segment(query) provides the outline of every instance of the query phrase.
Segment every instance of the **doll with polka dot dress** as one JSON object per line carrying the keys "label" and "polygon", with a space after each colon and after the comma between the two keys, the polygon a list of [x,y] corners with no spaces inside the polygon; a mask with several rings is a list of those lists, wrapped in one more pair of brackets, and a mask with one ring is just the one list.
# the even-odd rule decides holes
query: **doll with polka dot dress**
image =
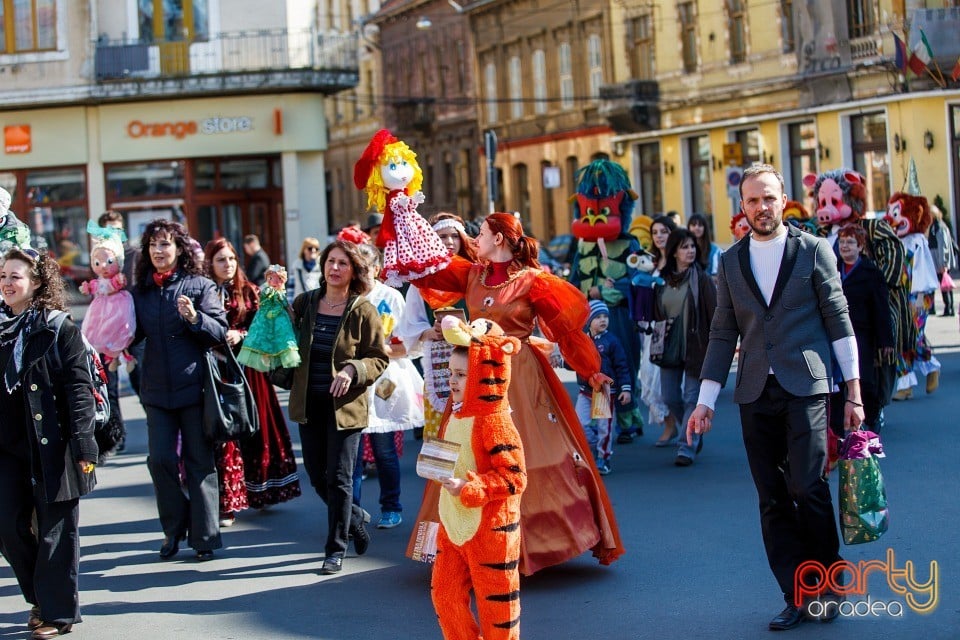
{"label": "doll with polka dot dress", "polygon": [[380,278],[388,285],[398,288],[404,283],[441,270],[449,264],[449,252],[417,209],[424,200],[424,194],[419,190],[423,180],[423,173],[416,161],[416,155],[404,142],[397,139],[387,129],[381,129],[374,136],[354,168],[354,181],[357,188],[366,191],[369,206],[384,215],[382,224],[376,243],[383,253],[383,267]]}

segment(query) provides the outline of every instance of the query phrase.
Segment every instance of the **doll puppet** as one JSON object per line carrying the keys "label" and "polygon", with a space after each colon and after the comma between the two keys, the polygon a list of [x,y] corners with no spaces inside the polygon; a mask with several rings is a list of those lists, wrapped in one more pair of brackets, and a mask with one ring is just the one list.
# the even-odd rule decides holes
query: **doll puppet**
{"label": "doll puppet", "polygon": [[103,354],[105,363],[114,371],[119,364],[119,358],[122,354],[131,367],[134,363],[132,357],[125,351],[133,341],[136,331],[136,319],[133,299],[126,287],[127,283],[123,272],[125,233],[120,229],[99,227],[94,220],[89,220],[86,231],[92,236],[91,267],[97,278],[82,283],[80,287],[81,292],[94,297],[83,320],[81,331],[98,353]]}
{"label": "doll puppet", "polygon": [[730,229],[735,241],[738,241],[750,233],[750,228],[745,215],[741,212],[732,217],[730,225]]}
{"label": "doll puppet", "polygon": [[925,330],[928,314],[934,303],[934,296],[939,287],[936,269],[927,240],[927,232],[933,221],[927,198],[900,192],[893,194],[889,200],[885,220],[894,230],[903,243],[906,251],[907,272],[909,280],[907,290],[912,323],[916,330],[916,341],[902,352],[898,368],[898,378],[895,399],[906,399],[912,396],[912,387],[917,384],[917,373],[926,376],[926,392],[931,393],[938,388],[940,364],[926,339]]}
{"label": "doll puppet", "polygon": [[403,142],[394,137],[387,129],[381,129],[374,136],[354,168],[354,182],[356,187],[367,192],[368,205],[384,215],[376,243],[383,253],[383,267],[380,278],[389,286],[400,287],[404,283],[441,270],[450,263],[449,252],[424,218],[417,211],[417,206],[425,200],[420,189],[424,176],[416,160],[416,154]]}
{"label": "doll puppet", "polygon": [[284,267],[275,264],[269,266],[265,274],[266,280],[260,291],[260,303],[237,358],[240,363],[262,372],[268,372],[277,368],[293,368],[298,366],[301,360],[292,322],[288,309],[285,287],[287,274]]}

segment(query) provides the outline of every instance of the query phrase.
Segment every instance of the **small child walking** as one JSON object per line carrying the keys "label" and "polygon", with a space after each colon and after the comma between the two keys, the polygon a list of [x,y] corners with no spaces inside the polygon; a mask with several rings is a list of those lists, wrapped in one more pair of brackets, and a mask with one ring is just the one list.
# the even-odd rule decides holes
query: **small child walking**
{"label": "small child walking", "polygon": [[[483,318],[468,325],[450,315],[442,320],[443,337],[455,347],[449,362],[452,411],[441,426],[441,438],[461,445],[453,476],[443,481],[439,504],[440,525],[431,583],[432,599],[445,640],[519,640],[519,616],[520,498],[527,481],[521,439],[511,419],[507,395],[510,378],[510,357],[520,350],[518,338],[506,336],[498,325]],[[471,589],[474,593],[479,622],[475,619],[470,604]]]}
{"label": "small child walking", "polygon": [[601,371],[614,380],[615,386],[611,386],[611,416],[607,418],[593,418],[591,414],[593,390],[587,381],[578,375],[577,379],[579,390],[575,407],[577,415],[583,426],[587,440],[594,453],[599,473],[604,476],[611,472],[612,440],[613,425],[616,419],[616,401],[625,406],[630,404],[632,396],[632,380],[624,349],[616,335],[608,331],[609,321],[609,307],[601,300],[590,300],[590,311],[586,330],[593,340],[601,359]]}

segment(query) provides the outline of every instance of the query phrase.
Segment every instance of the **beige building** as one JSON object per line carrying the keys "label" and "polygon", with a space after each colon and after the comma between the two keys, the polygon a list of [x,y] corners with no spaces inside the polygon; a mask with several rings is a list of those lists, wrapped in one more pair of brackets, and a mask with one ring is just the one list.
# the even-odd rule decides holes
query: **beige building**
{"label": "beige building", "polygon": [[[868,210],[883,214],[889,194],[904,187],[910,159],[915,160],[923,192],[931,201],[938,197],[955,218],[960,198],[960,85],[948,76],[960,53],[960,3],[953,1],[854,0],[843,2],[782,0],[762,3],[736,0],[719,3],[690,0],[668,3],[627,0],[617,5],[617,58],[624,61],[613,84],[607,88],[602,108],[619,135],[613,138],[612,148],[625,151],[644,214],[674,209],[686,216],[697,211],[711,217],[716,235],[722,242],[730,240],[729,221],[739,206],[736,188],[742,168],[754,161],[772,162],[784,171],[789,195],[813,208],[802,182],[804,175],[842,167],[853,167],[868,180]],[[945,81],[940,87],[937,66],[919,76],[896,66],[895,34],[905,40],[909,50],[919,46],[923,29]]]}
{"label": "beige building", "polygon": [[615,40],[613,1],[543,3],[532,0],[478,0],[463,7],[469,17],[476,50],[480,128],[494,131],[500,143],[495,163],[500,187],[495,206],[497,210],[516,211],[532,233],[543,240],[569,231],[573,209],[567,198],[575,191],[574,173],[593,159],[610,156],[613,131],[607,119],[599,113],[601,86],[615,81],[613,47]]}
{"label": "beige building", "polygon": [[82,267],[87,247],[86,222],[111,207],[124,213],[128,234],[136,238],[145,223],[158,215],[183,221],[201,242],[223,235],[239,246],[244,233],[258,233],[271,257],[292,260],[304,235],[325,236],[330,227],[324,178],[327,135],[324,111],[326,96],[355,87],[358,81],[357,33],[322,31],[320,17],[327,10],[314,0],[280,0],[268,3],[245,0],[53,0],[29,3],[1,1],[3,30],[0,71],[5,79],[0,101],[0,124],[4,132],[4,148],[0,158],[0,185],[13,193],[13,209],[30,225],[36,238],[61,256],[71,247],[81,247],[77,260]]}

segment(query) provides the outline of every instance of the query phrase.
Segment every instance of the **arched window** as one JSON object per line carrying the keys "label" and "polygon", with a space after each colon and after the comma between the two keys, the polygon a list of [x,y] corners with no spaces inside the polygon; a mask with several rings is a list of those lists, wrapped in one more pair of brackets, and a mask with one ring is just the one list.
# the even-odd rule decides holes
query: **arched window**
{"label": "arched window", "polygon": [[509,67],[509,79],[511,106],[511,114],[512,118],[517,119],[522,118],[524,114],[523,94],[521,68],[521,61],[518,55],[510,58]]}
{"label": "arched window", "polygon": [[590,89],[590,97],[595,101],[599,99],[600,88],[603,83],[603,67],[601,39],[599,35],[594,34],[589,37],[588,42],[589,87]]}
{"label": "arched window", "polygon": [[562,43],[559,47],[558,53],[561,108],[565,110],[572,109],[574,105],[574,83],[572,70],[571,49],[569,43]]}
{"label": "arched window", "polygon": [[533,77],[533,90],[535,102],[534,105],[536,114],[542,114],[546,113],[547,109],[546,101],[547,93],[546,68],[545,57],[543,50],[535,50],[532,57]]}
{"label": "arched window", "polygon": [[496,77],[496,68],[493,62],[489,62],[485,67],[484,77],[486,98],[487,120],[488,123],[496,123],[499,117],[498,114]]}

